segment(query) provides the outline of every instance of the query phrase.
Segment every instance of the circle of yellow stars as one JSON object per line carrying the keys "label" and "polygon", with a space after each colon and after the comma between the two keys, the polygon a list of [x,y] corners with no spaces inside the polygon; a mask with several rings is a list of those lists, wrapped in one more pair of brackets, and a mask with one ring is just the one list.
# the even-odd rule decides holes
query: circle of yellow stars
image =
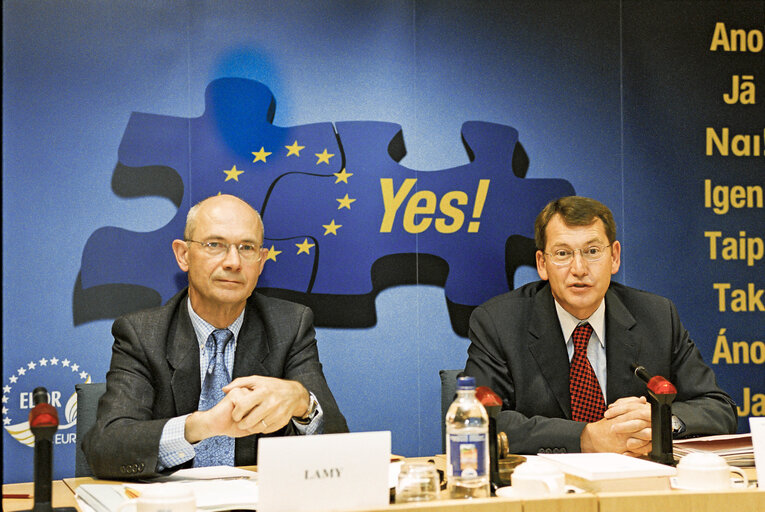
{"label": "circle of yellow stars", "polygon": [[[264,145],[257,151],[252,151],[253,159],[252,164],[260,162],[267,165],[269,157],[273,155],[273,151],[267,151]],[[229,169],[221,171],[225,174],[224,182],[233,181],[239,182],[239,177],[246,172],[234,165]],[[300,152],[306,148],[295,139],[291,144],[283,146],[286,150],[286,157],[294,156],[300,158]],[[336,223],[335,219],[331,219],[330,224],[322,224],[324,231],[323,236],[333,235],[337,237],[339,229],[344,225]],[[304,238],[303,242],[294,244],[297,248],[297,255],[304,254],[310,255],[315,243],[310,243],[308,238]],[[337,210],[346,209],[351,210],[353,204],[357,199],[351,198],[347,192],[342,198],[336,198],[338,205]],[[325,147],[321,153],[313,153],[317,159],[315,165],[330,164],[330,159],[336,155],[329,152]],[[349,184],[349,178],[354,175],[343,168],[340,172],[334,173],[336,184],[342,183]],[[272,244],[268,251],[266,260],[277,261],[277,257],[284,252],[276,249]]]}

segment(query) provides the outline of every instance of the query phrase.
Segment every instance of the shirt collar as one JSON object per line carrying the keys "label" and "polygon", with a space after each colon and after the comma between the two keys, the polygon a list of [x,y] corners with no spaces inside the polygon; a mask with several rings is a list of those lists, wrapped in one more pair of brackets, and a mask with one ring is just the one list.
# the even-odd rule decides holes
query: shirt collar
{"label": "shirt collar", "polygon": [[[195,332],[200,349],[202,351],[209,336],[216,328],[211,324],[206,321],[195,312],[191,303],[190,298],[187,298],[187,302],[190,319]],[[227,327],[233,334],[233,342],[235,347],[243,322],[244,313],[246,308],[245,307],[232,324]]]}
{"label": "shirt collar", "polygon": [[605,300],[603,299],[598,307],[595,311],[589,318],[582,320],[578,319],[563,308],[556,300],[554,301],[564,340],[567,342],[571,337],[575,328],[581,323],[589,323],[593,328],[601,347],[605,347]]}

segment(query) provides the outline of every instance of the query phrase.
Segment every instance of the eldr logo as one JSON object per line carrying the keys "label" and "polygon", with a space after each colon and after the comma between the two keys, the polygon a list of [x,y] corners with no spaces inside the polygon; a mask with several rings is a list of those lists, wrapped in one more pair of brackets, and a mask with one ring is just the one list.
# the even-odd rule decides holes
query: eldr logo
{"label": "eldr logo", "polygon": [[75,441],[75,432],[65,432],[75,426],[77,418],[77,401],[74,386],[78,383],[89,383],[91,379],[90,374],[82,370],[79,365],[66,358],[61,359],[55,356],[48,358],[44,357],[31,361],[17,369],[8,379],[7,384],[3,386],[2,402],[3,426],[14,439],[29,447],[34,447],[34,437],[28,424],[28,412],[34,407],[33,398],[33,389],[43,385],[49,392],[49,403],[57,409],[59,417],[59,429],[53,440],[55,444],[68,444]]}

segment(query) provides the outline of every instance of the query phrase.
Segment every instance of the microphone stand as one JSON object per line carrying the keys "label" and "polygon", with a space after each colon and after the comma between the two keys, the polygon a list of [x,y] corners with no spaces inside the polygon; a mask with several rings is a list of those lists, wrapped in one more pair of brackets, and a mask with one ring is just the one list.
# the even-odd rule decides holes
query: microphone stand
{"label": "microphone stand", "polygon": [[673,384],[663,377],[650,375],[643,366],[639,366],[632,363],[631,368],[635,375],[647,384],[648,400],[651,406],[652,449],[650,455],[651,460],[667,465],[675,466],[673,450],[672,429],[672,418],[671,405],[677,393],[676,389]]}
{"label": "microphone stand", "polygon": [[490,482],[491,494],[494,495],[497,488],[504,485],[499,476],[499,458],[497,426],[496,418],[502,406],[502,401],[500,397],[488,387],[484,386],[479,386],[476,390],[476,397],[482,404],[488,413],[489,419],[489,427],[488,431],[490,460]]}
{"label": "microphone stand", "polygon": [[56,409],[48,403],[48,394],[46,388],[38,387],[33,390],[33,400],[34,406],[29,415],[29,422],[31,430],[35,437],[34,454],[34,504],[31,512],[76,512],[76,508],[70,507],[52,508],[52,445],[53,436],[58,428],[58,417]]}

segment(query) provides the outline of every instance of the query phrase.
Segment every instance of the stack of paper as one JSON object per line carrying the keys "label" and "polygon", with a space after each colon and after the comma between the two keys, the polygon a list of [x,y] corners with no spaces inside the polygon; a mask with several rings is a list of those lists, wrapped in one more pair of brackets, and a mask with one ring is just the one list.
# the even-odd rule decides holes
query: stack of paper
{"label": "stack of paper", "polygon": [[258,492],[257,473],[239,468],[225,467],[212,467],[208,468],[194,468],[177,472],[152,481],[157,483],[91,484],[83,484],[77,487],[76,494],[78,501],[96,512],[116,512],[120,506],[134,496],[140,496],[146,486],[177,485],[187,485],[193,490],[198,510],[209,511],[240,509],[255,510],[258,500]]}
{"label": "stack of paper", "polygon": [[[94,484],[82,484],[76,488],[76,497],[78,501],[83,503],[96,512],[112,512],[117,510],[121,504],[129,499],[125,493],[122,485]],[[81,509],[86,510],[82,505]]]}
{"label": "stack of paper", "polygon": [[673,444],[673,449],[675,457],[679,459],[688,454],[696,452],[714,453],[724,458],[729,465],[741,467],[752,467],[755,465],[753,448],[751,434],[747,434],[722,435],[710,436],[679,440],[675,440]]}
{"label": "stack of paper", "polygon": [[676,474],[675,468],[665,465],[645,460],[614,453],[572,453],[570,454],[539,454],[539,457],[554,463],[566,474],[566,483],[593,492],[670,490],[670,478]]}

